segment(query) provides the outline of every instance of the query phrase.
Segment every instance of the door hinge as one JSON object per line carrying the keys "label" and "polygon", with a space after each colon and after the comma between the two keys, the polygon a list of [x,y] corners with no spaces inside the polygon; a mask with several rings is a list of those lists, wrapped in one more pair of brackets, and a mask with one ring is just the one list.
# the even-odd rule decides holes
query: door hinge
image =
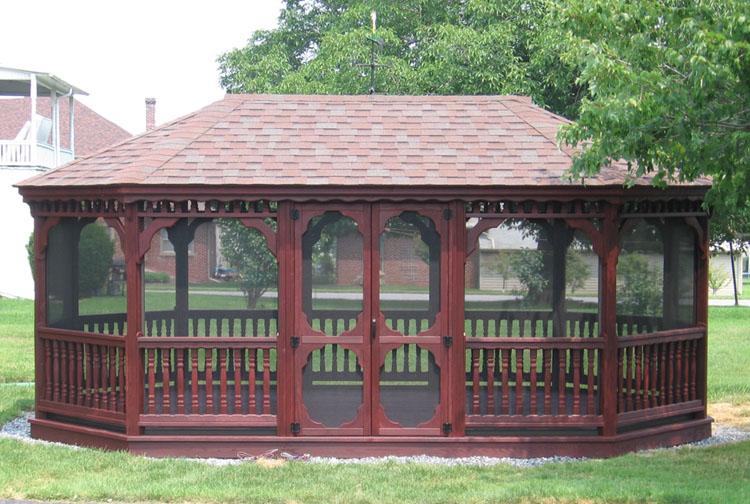
{"label": "door hinge", "polygon": [[443,214],[445,220],[451,220],[453,214],[452,210],[448,209],[444,209]]}
{"label": "door hinge", "polygon": [[450,348],[453,344],[453,337],[449,336],[444,336],[443,339],[443,343],[446,348]]}
{"label": "door hinge", "polygon": [[290,430],[293,435],[296,435],[300,433],[300,424],[295,422],[294,422],[290,424]]}
{"label": "door hinge", "polygon": [[299,209],[291,209],[290,214],[290,216],[292,220],[296,220],[299,219]]}
{"label": "door hinge", "polygon": [[442,427],[443,433],[447,435],[451,433],[452,431],[452,424],[450,423],[444,423]]}
{"label": "door hinge", "polygon": [[290,346],[293,348],[298,348],[300,344],[300,338],[297,336],[294,336],[290,337]]}

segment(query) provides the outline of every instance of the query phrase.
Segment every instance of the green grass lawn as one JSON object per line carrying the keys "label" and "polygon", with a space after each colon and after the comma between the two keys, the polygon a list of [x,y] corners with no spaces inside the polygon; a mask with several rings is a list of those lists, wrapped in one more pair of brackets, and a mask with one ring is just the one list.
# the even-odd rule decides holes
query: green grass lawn
{"label": "green grass lawn", "polygon": [[[208,466],[202,463],[175,459],[154,460],[125,453],[28,444],[9,439],[0,439],[0,497],[63,501],[163,502],[314,503],[464,502],[468,503],[531,502],[558,503],[573,502],[748,503],[750,483],[750,441],[729,445],[632,454],[612,459],[546,465],[538,468],[519,468],[503,465],[488,467],[437,467],[418,464],[328,465],[288,462],[277,468],[248,463],[225,467]],[[709,400],[750,404],[750,308],[710,308],[709,357]],[[7,383],[33,380],[32,303],[0,298],[0,424],[33,405],[33,387]]]}

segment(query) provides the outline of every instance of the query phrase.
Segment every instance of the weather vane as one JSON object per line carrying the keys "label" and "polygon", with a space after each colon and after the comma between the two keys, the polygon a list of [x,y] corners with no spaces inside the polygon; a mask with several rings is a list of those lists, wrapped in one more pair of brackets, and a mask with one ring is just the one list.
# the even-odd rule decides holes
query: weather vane
{"label": "weather vane", "polygon": [[383,50],[383,39],[376,36],[376,23],[377,15],[374,9],[371,13],[371,17],[372,33],[370,38],[371,46],[371,54],[370,63],[354,63],[355,66],[370,66],[370,88],[369,93],[372,97],[375,93],[375,67],[386,67],[390,68],[391,64],[376,64],[375,61],[376,45],[378,48],[378,52]]}

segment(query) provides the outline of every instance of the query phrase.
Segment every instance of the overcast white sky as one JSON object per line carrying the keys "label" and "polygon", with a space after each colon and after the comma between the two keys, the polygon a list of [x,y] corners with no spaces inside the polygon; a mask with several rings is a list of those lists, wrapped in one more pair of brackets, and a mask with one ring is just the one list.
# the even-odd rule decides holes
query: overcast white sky
{"label": "overcast white sky", "polygon": [[79,99],[89,107],[135,135],[145,130],[145,97],[156,97],[156,123],[161,124],[191,112],[222,98],[224,94],[218,83],[217,56],[233,48],[245,46],[254,30],[275,28],[282,0],[131,0],[127,1],[83,0],[56,1],[44,0],[17,0],[3,2],[0,35],[0,66],[52,73],[91,95]]}

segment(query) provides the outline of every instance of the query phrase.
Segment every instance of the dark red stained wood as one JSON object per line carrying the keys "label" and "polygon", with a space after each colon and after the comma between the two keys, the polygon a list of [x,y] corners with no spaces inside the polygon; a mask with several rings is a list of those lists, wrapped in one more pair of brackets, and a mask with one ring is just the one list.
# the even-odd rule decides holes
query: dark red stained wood
{"label": "dark red stained wood", "polygon": [[125,409],[125,356],[125,352],[123,348],[118,348],[118,398],[117,402],[119,411],[124,413]]}
{"label": "dark red stained wood", "polygon": [[249,413],[256,413],[256,359],[257,351],[253,349],[248,350],[249,358]]}
{"label": "dark red stained wood", "polygon": [[109,348],[109,397],[108,409],[113,410],[117,410],[117,400],[116,396],[117,392],[117,371],[116,348],[111,346]]}
{"label": "dark red stained wood", "polygon": [[659,393],[659,406],[663,406],[668,404],[666,391],[667,367],[666,361],[667,357],[667,343],[658,344],[660,356],[659,377],[660,390]]}
{"label": "dark red stained wood", "polygon": [[[696,311],[695,316],[695,324],[703,328],[707,331],[708,321],[709,262],[708,258],[709,234],[709,220],[705,216],[698,219],[702,232],[702,236],[696,236],[696,243],[698,252],[696,256],[696,279],[695,302]],[[707,336],[704,336],[698,343],[696,351],[696,396],[706,407],[707,403]],[[707,414],[705,410],[699,416],[705,419]]]}
{"label": "dark red stained wood", "polygon": [[686,401],[690,400],[689,395],[689,387],[691,379],[690,374],[691,357],[690,352],[690,347],[692,342],[686,341],[681,344],[682,348],[683,359],[682,382],[682,401]]}
{"label": "dark red stained wood", "polygon": [[677,356],[675,350],[676,341],[671,343],[667,343],[667,348],[669,348],[669,351],[667,355],[668,366],[669,368],[669,373],[667,377],[667,381],[669,384],[669,391],[667,394],[667,404],[675,404],[675,399],[674,395],[675,389],[674,383],[675,377],[675,363],[677,360]]}
{"label": "dark red stained wood", "polygon": [[537,397],[536,399],[537,391],[537,358],[538,350],[533,348],[530,352],[530,408],[529,415],[537,415]]}
{"label": "dark red stained wood", "polygon": [[618,339],[616,327],[616,268],[619,252],[619,238],[617,209],[616,204],[609,202],[604,202],[602,208],[605,214],[600,225],[602,249],[598,254],[600,259],[600,275],[599,324],[600,338],[604,340],[604,348],[599,355],[599,395],[601,403],[601,411],[604,418],[604,426],[601,432],[603,436],[608,437],[615,436],[617,431],[617,418],[618,406],[621,402],[617,390],[622,391],[621,379],[622,375],[622,354],[618,355]]}
{"label": "dark red stained wood", "polygon": [[692,341],[690,346],[691,350],[691,357],[690,384],[689,399],[694,401],[697,397],[696,386],[697,370],[698,366],[697,359],[697,350],[700,342],[696,341]]}
{"label": "dark red stained wood", "polygon": [[151,413],[155,412],[155,360],[156,349],[146,349],[148,365],[148,412]]}
{"label": "dark red stained wood", "polygon": [[551,365],[552,367],[551,349],[548,348],[543,350],[544,385],[545,390],[544,395],[544,415],[552,415],[551,394]]}
{"label": "dark red stained wood", "polygon": [[567,359],[566,350],[562,349],[558,351],[558,366],[559,370],[558,375],[558,393],[559,397],[558,406],[558,415],[564,415],[566,412],[566,363]]}
{"label": "dark red stained wood", "polygon": [[52,380],[53,384],[52,391],[52,401],[59,401],[60,397],[59,362],[59,351],[58,347],[59,343],[58,341],[52,341]]}
{"label": "dark red stained wood", "polygon": [[[83,404],[85,393],[85,386],[83,370],[84,362],[83,358],[84,356],[84,345],[80,342],[75,343],[76,353],[76,366],[77,370],[76,383],[77,394],[76,403],[79,406]],[[122,387],[123,391],[124,387]]]}
{"label": "dark red stained wood", "polygon": [[516,397],[515,414],[519,415],[523,414],[523,358],[524,350],[520,349],[516,349],[516,375],[515,379],[516,387]]}
{"label": "dark red stained wood", "polygon": [[461,201],[454,201],[450,206],[454,218],[448,222],[449,232],[448,236],[449,252],[448,263],[450,267],[449,274],[451,288],[447,289],[449,296],[449,330],[454,342],[452,347],[448,349],[448,361],[452,373],[449,378],[453,386],[446,409],[449,421],[453,426],[451,436],[457,437],[465,435],[465,426],[467,411],[466,404],[465,367],[466,342],[464,316],[465,310],[465,292],[460,286],[465,285],[465,267],[467,254],[466,205]]}
{"label": "dark red stained wood", "polygon": [[94,364],[94,353],[92,344],[85,344],[84,346],[86,354],[86,367],[87,371],[86,387],[87,400],[85,402],[87,406],[94,407],[94,390],[95,386],[93,366]]}
{"label": "dark red stained wood", "polygon": [[487,358],[486,364],[487,382],[487,411],[489,415],[495,412],[495,394],[494,387],[495,365],[495,349],[485,350],[485,355]]}
{"label": "dark red stained wood", "polygon": [[184,349],[176,349],[175,353],[177,361],[176,375],[177,401],[177,414],[184,414],[185,410],[185,404],[184,397],[185,393],[184,374]]}
{"label": "dark red stained wood", "polygon": [[217,353],[220,376],[220,393],[219,414],[228,414],[227,391],[227,371],[228,355],[229,349],[217,349]]}
{"label": "dark red stained wood", "polygon": [[93,361],[92,365],[93,371],[93,380],[92,384],[93,390],[93,408],[101,409],[102,370],[101,353],[101,345],[92,345],[90,346],[93,356]]}
{"label": "dark red stained wood", "polygon": [[[288,201],[282,201],[278,203],[277,222],[277,255],[279,271],[279,300],[284,300],[291,309],[279,310],[278,322],[277,367],[277,417],[278,421],[277,432],[280,437],[291,437],[290,426],[294,419],[295,412],[294,407],[296,400],[295,385],[297,381],[294,363],[294,355],[289,343],[295,329],[296,298],[294,289],[296,260],[294,250],[294,222],[291,215],[293,205]],[[255,413],[254,405],[255,383],[254,376],[254,368],[250,366],[249,405],[249,413]],[[251,364],[253,351],[247,351]]]}
{"label": "dark red stained wood", "polygon": [[199,414],[199,404],[198,400],[199,382],[198,355],[198,348],[189,349],[191,357],[191,377],[190,381],[191,385],[191,414]]}
{"label": "dark red stained wood", "polygon": [[569,352],[573,355],[573,415],[581,415],[581,349],[576,349]]}
{"label": "dark red stained wood", "polygon": [[242,350],[238,349],[232,349],[233,363],[233,367],[234,375],[233,379],[234,389],[234,399],[233,412],[237,414],[241,413],[242,408],[241,393],[242,389],[241,370],[241,356]]}
{"label": "dark red stained wood", "polygon": [[642,359],[642,353],[643,347],[639,346],[634,348],[635,352],[635,394],[634,407],[637,409],[643,409],[642,380],[642,375],[641,377],[642,369],[641,363]]}
{"label": "dark red stained wood", "polygon": [[[142,262],[144,256],[140,253],[139,246],[141,235],[141,222],[137,215],[137,206],[133,204],[126,207],[124,224],[125,232],[125,249],[127,292],[127,330],[125,346],[125,390],[126,434],[132,436],[137,435],[141,432],[137,422],[143,407],[143,381],[144,371],[138,341],[143,335],[143,310],[144,304],[142,284]],[[155,388],[150,381],[149,386],[149,394],[155,394]],[[151,398],[149,398],[149,411],[154,411]]]}
{"label": "dark red stained wood", "polygon": [[171,353],[169,349],[162,349],[161,352],[162,388],[162,407],[164,412],[169,413],[171,410],[171,389],[170,385],[171,379],[171,368],[170,364],[171,359],[170,354]]}
{"label": "dark red stained wood", "polygon": [[643,385],[641,393],[641,409],[650,407],[650,376],[651,372],[650,363],[651,346],[643,346]]}
{"label": "dark red stained wood", "polygon": [[666,406],[662,406],[648,409],[644,409],[620,414],[618,416],[618,423],[622,425],[628,425],[636,423],[682,415],[689,413],[699,412],[702,408],[700,401],[688,401]]}
{"label": "dark red stained wood", "polygon": [[205,349],[205,373],[206,395],[206,414],[214,414],[214,407],[213,409],[214,402],[213,372],[213,349],[209,347]]}
{"label": "dark red stained wood", "polygon": [[472,366],[472,414],[477,415],[480,413],[480,385],[479,362],[480,364],[479,355],[482,350],[478,349],[471,349],[472,360],[471,358]]}
{"label": "dark red stained wood", "polygon": [[595,406],[594,397],[595,387],[594,364],[597,351],[592,349],[586,349],[587,365],[587,392],[588,396],[587,405],[587,414],[592,416],[595,412]]}
{"label": "dark red stained wood", "polygon": [[263,414],[271,414],[270,391],[270,349],[262,349],[261,351],[263,355]]}
{"label": "dark red stained wood", "polygon": [[[465,231],[463,219],[455,219],[443,229],[450,238],[446,241],[448,249],[443,253],[444,267],[443,285],[455,285],[461,288],[445,288],[446,292],[443,297],[444,318],[441,322],[443,329],[428,337],[451,335],[454,339],[452,350],[444,350],[438,343],[437,347],[442,356],[441,376],[446,382],[441,395],[441,412],[435,423],[435,428],[445,419],[454,422],[454,432],[449,439],[460,439],[462,431],[457,428],[459,421],[466,419],[473,427],[481,423],[516,427],[520,429],[533,424],[528,418],[536,415],[536,393],[537,380],[544,373],[545,399],[545,412],[551,399],[550,386],[552,373],[559,374],[559,383],[561,390],[562,417],[552,416],[551,405],[548,414],[552,418],[550,423],[540,423],[535,425],[554,425],[554,421],[568,425],[583,425],[600,427],[608,443],[616,438],[607,436],[607,432],[615,430],[618,422],[623,425],[635,422],[636,417],[646,421],[656,418],[666,418],[680,414],[705,414],[703,403],[685,405],[706,392],[701,390],[701,381],[706,368],[700,369],[701,345],[705,345],[705,329],[701,332],[689,329],[684,333],[670,331],[620,338],[619,345],[626,345],[620,350],[625,362],[626,370],[621,369],[618,377],[616,361],[607,361],[606,354],[612,351],[612,341],[608,340],[608,334],[615,335],[614,355],[617,356],[617,339],[614,330],[607,333],[605,312],[610,311],[613,317],[614,307],[602,307],[600,330],[601,341],[589,347],[585,343],[558,341],[554,338],[541,338],[536,335],[536,329],[532,322],[531,336],[541,340],[538,344],[517,346],[516,342],[509,339],[501,341],[488,341],[486,346],[463,341],[463,269],[454,263],[455,256],[459,258],[465,239],[458,248],[451,232],[458,236]],[[40,420],[49,411],[64,415],[92,419],[113,419],[106,413],[116,413],[121,415],[129,433],[138,437],[143,426],[166,426],[171,422],[175,425],[207,425],[203,419],[197,418],[177,419],[175,415],[153,415],[159,418],[143,419],[140,414],[144,401],[132,400],[147,390],[150,398],[156,387],[150,385],[146,390],[142,383],[144,376],[149,376],[142,371],[143,359],[139,357],[138,332],[142,324],[138,318],[134,323],[130,314],[128,320],[128,334],[124,339],[125,351],[120,345],[106,339],[77,339],[79,335],[58,331],[38,346],[37,358],[48,350],[50,365],[37,373],[37,387],[59,388],[56,401],[50,400],[46,408],[38,408]],[[465,414],[465,348],[470,348],[472,359],[472,378],[478,373],[479,363],[474,364],[474,355],[485,355],[488,380],[488,407],[492,406],[493,373],[491,368],[494,355],[498,356],[495,366],[505,366],[499,374],[503,375],[501,385],[503,389],[503,401],[509,401],[510,370],[511,348],[516,352],[515,365],[516,393],[520,388],[514,411],[522,414],[509,416],[505,419],[492,415],[492,419],[471,419],[474,415],[470,415],[468,419]],[[212,385],[207,396],[209,403],[213,399],[221,412],[231,411],[236,412],[240,409],[237,405],[242,387],[237,378],[237,353],[245,363],[241,348],[222,341],[217,342],[216,372],[221,383],[218,388],[219,397],[214,397]],[[294,353],[288,349],[288,345],[280,344],[277,350],[278,354],[278,404],[279,434],[288,433],[290,421],[294,420],[294,392],[295,375],[299,370],[290,365]],[[170,348],[174,348],[175,358],[167,364],[166,375],[168,380],[170,369],[174,374],[174,385],[177,390],[177,401],[176,410],[183,412],[185,367],[184,359],[189,355],[197,357],[196,346],[191,346],[176,338],[159,338],[167,341],[155,341],[141,347],[147,363],[149,354],[164,351],[169,355]],[[280,276],[279,295],[281,300],[290,298],[294,288],[294,264],[290,261],[294,253],[294,243],[291,223],[286,229],[285,236],[281,221],[289,218],[279,215],[279,231],[276,249],[277,258],[288,254],[289,263],[279,269],[286,271]],[[258,365],[263,365],[263,397],[257,397],[259,409],[265,412],[270,409],[270,346],[260,345],[260,355]],[[216,425],[274,425],[273,415],[241,415],[247,418],[221,420],[222,415],[213,415],[213,404],[207,413],[216,418]],[[612,395],[618,390],[628,396],[632,404],[628,413],[616,415],[612,424],[607,421],[607,405],[608,401],[617,408],[617,396],[612,400]],[[292,310],[281,310],[279,317],[279,331],[287,343],[290,336],[295,335]],[[600,363],[598,388],[602,415],[587,419],[596,411],[593,405],[597,374],[592,367],[594,362],[593,356],[598,350]],[[410,442],[416,445],[420,439],[429,444],[433,438],[418,436],[414,433],[388,426],[384,434],[403,434],[394,439],[406,439],[407,435],[414,436]],[[566,380],[572,376],[572,409],[576,418],[564,416],[565,404]],[[527,349],[530,353],[531,369],[529,375],[530,385],[527,390],[523,385],[523,354]],[[588,398],[585,415],[580,416],[580,397],[582,381],[586,382]],[[142,304],[141,289],[128,288],[128,304]],[[608,246],[606,222],[603,222],[601,233],[603,255],[610,254],[611,250]],[[470,403],[472,410],[479,410],[479,394],[473,390],[481,386],[477,377],[472,388],[472,392],[475,396]],[[525,394],[531,393],[529,415],[521,411],[523,401],[519,406],[518,399]],[[584,321],[565,320],[572,328],[577,327],[577,335],[584,335]],[[376,438],[364,437],[363,447],[386,446]],[[231,399],[227,397],[227,384],[233,380],[235,393],[233,407],[229,406]],[[542,350],[542,366],[545,370],[537,377],[536,358],[539,349]],[[82,402],[90,402],[91,408],[65,409],[61,406],[71,406]],[[668,410],[650,411],[661,401],[671,404]],[[621,382],[624,373],[633,382],[629,385],[617,387],[618,378]],[[371,373],[377,373],[378,359],[368,357],[363,361],[377,363],[370,368]],[[124,244],[127,252],[130,237],[127,219],[124,226],[126,237]],[[367,282],[376,283],[377,277],[371,270],[365,274]],[[212,358],[209,354],[206,380],[211,381]],[[454,202],[450,205],[457,216],[462,204]],[[380,413],[367,410],[367,414],[383,421],[385,417],[376,417]],[[122,415],[119,407],[127,402],[127,415]],[[169,401],[169,388],[173,385],[167,384],[164,397]],[[199,436],[208,442],[222,443],[206,436]],[[552,367],[553,351],[558,352],[554,360],[558,361],[557,366]],[[671,341],[659,353],[660,342]],[[340,442],[344,444],[357,442],[341,437]],[[588,369],[582,371],[584,351]],[[511,319],[504,329],[511,330],[514,323]],[[37,335],[46,334],[47,329],[37,329]],[[368,386],[372,387],[377,379],[369,378]],[[398,451],[398,443],[393,443],[389,448]],[[190,376],[191,383],[198,384],[198,378]],[[134,414],[137,421],[135,427],[130,424]],[[91,371],[84,376],[84,366],[88,366]],[[555,443],[548,438],[546,447],[550,447]],[[336,444],[328,442],[329,449],[336,449]],[[54,399],[55,392],[51,391],[46,397]],[[234,377],[229,376],[229,365],[234,371]],[[481,443],[493,444],[492,440],[483,439]],[[525,321],[517,319],[523,331]],[[535,446],[536,441],[530,441],[525,446]],[[255,395],[254,382],[249,395]],[[120,393],[127,397],[127,401],[120,400]],[[374,432],[369,427],[365,427],[364,432]],[[391,345],[401,344],[394,338]],[[255,369],[250,378],[255,382]],[[464,450],[475,449],[466,444]],[[85,350],[82,345],[81,341],[87,341]],[[608,288],[603,280],[603,292]],[[651,435],[639,433],[645,439]],[[631,438],[616,436],[618,440]],[[288,373],[281,372],[287,365]],[[254,354],[255,348],[246,352]],[[192,399],[197,400],[197,390]],[[610,267],[603,264],[603,271]],[[149,406],[149,413],[156,411]],[[197,365],[189,371],[197,371]],[[701,314],[697,313],[696,319],[700,319]],[[575,418],[581,419],[580,423],[576,423]],[[433,430],[431,435],[439,435]],[[473,407],[476,398],[477,408]],[[293,444],[302,441],[292,440]],[[129,270],[131,260],[128,256]],[[553,372],[556,367],[560,373]],[[183,414],[187,418],[193,415]],[[607,296],[602,294],[601,300]],[[282,421],[283,414],[287,418]],[[284,393],[285,386],[289,389]]]}
{"label": "dark red stained wood", "polygon": [[509,369],[510,349],[501,349],[502,361],[502,374],[501,372],[502,388],[501,414],[506,415],[510,414],[509,409]]}
{"label": "dark red stained wood", "polygon": [[659,345],[651,345],[650,354],[650,383],[651,381],[649,407],[656,407],[658,404],[658,365]]}

